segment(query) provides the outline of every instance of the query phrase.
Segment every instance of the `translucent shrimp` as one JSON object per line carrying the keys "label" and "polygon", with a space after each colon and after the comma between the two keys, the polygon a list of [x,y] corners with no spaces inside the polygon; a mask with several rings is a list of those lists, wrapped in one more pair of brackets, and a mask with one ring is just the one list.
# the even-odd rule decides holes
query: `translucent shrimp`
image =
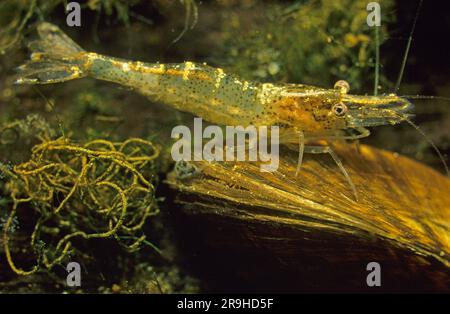
{"label": "translucent shrimp", "polygon": [[348,94],[350,86],[344,81],[338,81],[332,89],[328,89],[298,84],[269,84],[249,82],[226,73],[221,69],[202,64],[187,62],[176,64],[142,63],[109,57],[85,51],[75,43],[56,26],[48,23],[42,23],[37,27],[40,39],[30,44],[30,48],[33,52],[30,61],[19,68],[19,77],[16,82],[20,84],[50,84],[88,76],[98,79],[117,83],[131,88],[149,97],[182,111],[189,112],[210,122],[223,125],[260,126],[278,125],[280,129],[280,143],[298,146],[299,155],[297,173],[300,168],[304,153],[325,153],[330,154],[346,178],[356,198],[357,194],[356,189],[342,163],[330,146],[333,141],[349,139],[355,140],[371,135],[367,127],[399,123],[403,121],[410,121],[408,117],[413,105],[407,100],[394,94],[381,96],[360,96]]}

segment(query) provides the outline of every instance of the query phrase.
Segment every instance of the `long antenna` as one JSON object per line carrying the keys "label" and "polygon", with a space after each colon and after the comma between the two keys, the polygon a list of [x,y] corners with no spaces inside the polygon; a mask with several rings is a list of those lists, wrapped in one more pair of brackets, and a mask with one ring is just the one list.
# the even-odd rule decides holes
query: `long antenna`
{"label": "long antenna", "polygon": [[429,95],[401,95],[402,98],[413,99],[432,99],[437,100],[450,101],[450,97],[435,96]]}
{"label": "long antenna", "polygon": [[438,148],[430,138],[425,134],[421,128],[410,120],[405,116],[397,113],[397,115],[403,119],[411,126],[419,132],[422,136],[431,146],[437,154],[445,169],[446,175],[450,177],[450,172],[444,157]]}
{"label": "long antenna", "polygon": [[380,48],[379,31],[379,27],[377,26],[375,26],[375,39],[376,43],[375,60],[376,58],[375,71],[374,90],[374,96],[377,96],[378,90],[379,80],[379,76],[380,56]]}
{"label": "long antenna", "polygon": [[397,79],[394,91],[394,93],[397,93],[399,89],[403,76],[405,67],[412,41],[413,35],[418,18],[419,14],[422,4],[423,0],[420,0],[419,4],[417,8],[416,13],[413,24],[412,29],[411,29],[404,55],[399,75]]}
{"label": "long antenna", "polygon": [[[38,88],[34,85],[32,85],[33,89],[42,97],[52,111],[54,111],[55,110],[54,106],[54,104],[41,92],[39,88]],[[63,138],[66,138],[64,128],[63,123],[59,116],[57,112],[55,111],[55,116]]]}

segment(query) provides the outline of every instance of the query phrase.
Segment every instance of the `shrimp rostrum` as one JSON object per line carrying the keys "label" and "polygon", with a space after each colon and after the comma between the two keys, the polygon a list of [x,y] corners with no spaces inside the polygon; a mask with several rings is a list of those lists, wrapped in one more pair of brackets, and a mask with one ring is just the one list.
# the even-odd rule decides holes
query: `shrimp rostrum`
{"label": "shrimp rostrum", "polygon": [[356,198],[356,189],[342,163],[332,149],[331,144],[337,140],[356,140],[371,135],[367,127],[401,123],[404,120],[411,124],[409,117],[413,107],[407,99],[394,95],[372,96],[359,96],[349,94],[349,85],[344,81],[338,81],[332,89],[328,89],[298,84],[275,84],[248,82],[233,75],[227,74],[221,69],[190,62],[176,64],[142,63],[109,57],[90,52],[86,52],[61,31],[57,26],[47,23],[43,23],[38,26],[39,39],[29,44],[32,51],[31,60],[19,68],[19,77],[16,82],[20,84],[45,84],[61,82],[87,76],[102,80],[113,82],[129,87],[152,99],[166,104],[182,111],[189,112],[210,122],[223,125],[258,126],[278,126],[280,131],[280,142],[292,146],[298,147],[299,154],[297,172],[300,168],[304,153],[325,153],[330,154],[346,178]]}

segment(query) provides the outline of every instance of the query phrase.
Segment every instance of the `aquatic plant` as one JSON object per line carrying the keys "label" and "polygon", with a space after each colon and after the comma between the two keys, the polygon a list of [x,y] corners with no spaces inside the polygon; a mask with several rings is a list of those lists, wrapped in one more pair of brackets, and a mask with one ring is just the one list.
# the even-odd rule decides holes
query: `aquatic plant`
{"label": "aquatic plant", "polygon": [[[76,143],[65,137],[52,139],[46,131],[35,133],[41,142],[32,147],[32,155],[28,161],[14,165],[11,169],[0,163],[0,169],[5,175],[4,191],[13,202],[3,229],[3,244],[8,263],[13,271],[21,275],[30,275],[43,267],[50,269],[63,261],[70,254],[76,251],[76,244],[79,239],[114,238],[129,251],[137,250],[146,239],[141,230],[148,218],[158,213],[154,192],[156,179],[153,162],[159,153],[159,149],[149,141],[137,138],[132,138],[116,143],[100,139],[83,143]],[[14,263],[11,251],[11,245],[18,246],[24,244],[11,236],[11,227],[16,220],[37,216],[33,231],[28,241],[29,246],[37,253],[37,264],[30,270],[23,270]],[[19,134],[23,129],[24,123],[17,121],[1,127],[2,130],[15,128]]]}
{"label": "aquatic plant", "polygon": [[4,1],[0,3],[0,39],[0,54],[4,54],[9,49],[16,45],[20,40],[25,27],[26,27],[27,23],[34,13],[37,0],[33,0],[29,1],[25,0],[26,1]]}
{"label": "aquatic plant", "polygon": [[[26,32],[26,28],[34,20],[44,20],[58,8],[63,10],[68,1],[62,0],[5,0],[0,3],[0,55],[17,46]],[[148,24],[152,24],[151,20],[137,13],[132,11],[133,7],[144,1],[140,0],[134,0],[130,1],[118,0],[88,0],[86,3],[82,4],[82,8],[92,11],[97,15],[96,22],[92,23],[94,30],[94,37],[98,39],[96,34],[99,21],[101,16],[105,16],[107,20],[114,18],[125,26],[130,27],[130,17],[134,17],[138,20]],[[180,3],[184,6],[185,14],[183,28],[177,36],[173,39],[172,44],[181,39],[185,33],[196,25],[198,18],[198,10],[195,0],[181,0]],[[154,5],[162,10],[172,9],[172,5],[170,2],[158,1],[154,1]]]}
{"label": "aquatic plant", "polygon": [[[344,79],[349,82],[353,90],[361,91],[362,87],[373,85],[376,46],[382,44],[387,37],[387,25],[393,18],[387,13],[392,7],[392,2],[388,0],[382,1],[383,24],[379,29],[379,43],[375,39],[375,28],[370,28],[366,22],[367,13],[366,2],[343,0],[339,1],[300,1],[293,3],[276,3],[262,4],[257,2],[248,14],[238,14],[232,10],[228,11],[222,27],[226,37],[226,43],[216,55],[217,60],[224,60],[231,71],[252,79],[301,83],[330,87],[339,79]],[[381,75],[381,85],[389,84],[385,77]]]}

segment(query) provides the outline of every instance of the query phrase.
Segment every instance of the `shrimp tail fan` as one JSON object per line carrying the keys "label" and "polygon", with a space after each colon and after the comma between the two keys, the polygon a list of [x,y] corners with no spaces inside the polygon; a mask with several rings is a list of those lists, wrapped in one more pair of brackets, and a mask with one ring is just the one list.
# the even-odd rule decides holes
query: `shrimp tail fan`
{"label": "shrimp tail fan", "polygon": [[31,52],[30,60],[26,63],[17,68],[18,75],[15,84],[48,84],[62,82],[83,77],[87,75],[86,66],[86,52],[55,25],[45,22],[38,24],[37,30],[39,37],[38,39],[29,43],[28,46]]}

